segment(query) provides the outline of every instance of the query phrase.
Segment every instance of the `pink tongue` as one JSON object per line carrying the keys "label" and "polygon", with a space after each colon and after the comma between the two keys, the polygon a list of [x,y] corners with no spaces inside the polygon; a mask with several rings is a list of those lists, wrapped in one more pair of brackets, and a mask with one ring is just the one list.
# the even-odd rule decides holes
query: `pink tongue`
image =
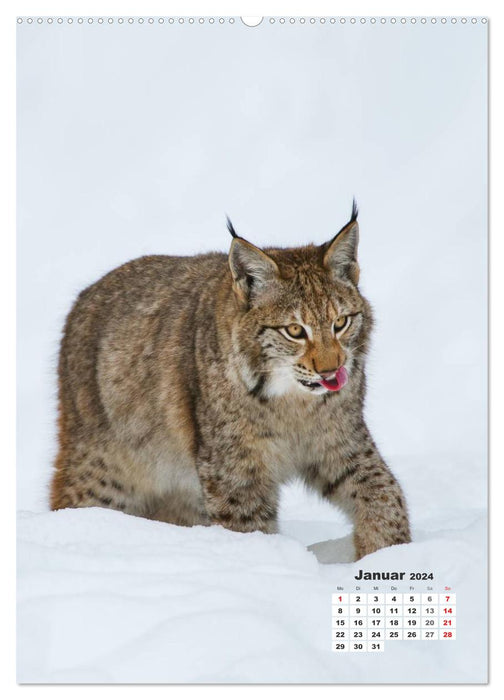
{"label": "pink tongue", "polygon": [[344,367],[340,367],[336,372],[335,378],[328,380],[321,380],[320,382],[322,386],[330,391],[338,391],[347,383],[348,379],[348,375],[346,370]]}

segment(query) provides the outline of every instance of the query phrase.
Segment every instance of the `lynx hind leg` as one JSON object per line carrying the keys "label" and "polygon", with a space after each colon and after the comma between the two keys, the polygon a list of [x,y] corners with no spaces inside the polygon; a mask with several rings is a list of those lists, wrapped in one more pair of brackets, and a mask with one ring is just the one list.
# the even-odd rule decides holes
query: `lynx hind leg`
{"label": "lynx hind leg", "polygon": [[136,512],[135,493],[134,487],[128,484],[117,467],[111,461],[102,450],[91,450],[85,452],[61,450],[56,461],[56,469],[51,486],[51,509],[56,510],[65,508],[89,507],[94,506],[105,507],[132,513]]}

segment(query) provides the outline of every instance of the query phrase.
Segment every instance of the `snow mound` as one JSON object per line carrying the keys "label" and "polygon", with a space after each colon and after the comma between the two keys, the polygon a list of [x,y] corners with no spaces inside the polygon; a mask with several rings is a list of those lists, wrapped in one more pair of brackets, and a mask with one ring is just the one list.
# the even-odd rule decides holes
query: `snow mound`
{"label": "snow mound", "polygon": [[[486,672],[484,627],[485,591],[477,591],[486,553],[479,547],[485,532],[485,514],[472,511],[458,529],[416,533],[416,543],[381,550],[356,563],[324,565],[300,542],[284,535],[240,534],[218,527],[182,528],[98,508],[41,513],[20,512],[18,524],[18,681],[24,683],[172,683],[225,682],[245,683],[426,682],[484,682]],[[436,587],[449,581],[467,615],[461,616],[455,642],[390,642],[383,655],[333,654],[330,650],[331,624],[331,595],[338,585],[353,585],[359,569],[373,570],[436,571]],[[341,541],[323,544],[324,560],[341,551]]]}

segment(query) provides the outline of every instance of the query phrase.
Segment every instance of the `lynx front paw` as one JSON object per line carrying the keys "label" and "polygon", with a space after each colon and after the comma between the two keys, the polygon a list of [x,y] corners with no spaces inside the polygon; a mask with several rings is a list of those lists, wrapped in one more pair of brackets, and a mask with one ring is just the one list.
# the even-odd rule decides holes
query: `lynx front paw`
{"label": "lynx front paw", "polygon": [[366,532],[354,532],[354,544],[356,556],[356,561],[373,552],[392,545],[409,543],[411,540],[409,529],[395,529],[389,532],[381,532],[378,530],[373,531],[371,529]]}

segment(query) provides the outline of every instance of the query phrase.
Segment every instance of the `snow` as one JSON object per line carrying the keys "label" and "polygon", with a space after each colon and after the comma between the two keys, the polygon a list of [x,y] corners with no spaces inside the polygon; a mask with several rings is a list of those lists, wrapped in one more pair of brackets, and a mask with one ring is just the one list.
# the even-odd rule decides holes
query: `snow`
{"label": "snow", "polygon": [[[43,513],[20,512],[18,528],[18,681],[30,683],[157,683],[218,682],[235,683],[436,682],[484,682],[487,646],[478,620],[485,614],[485,592],[480,573],[485,565],[485,552],[480,545],[485,536],[485,515],[482,509],[471,510],[443,530],[415,530],[414,543],[381,550],[354,564],[323,565],[297,540],[287,534],[236,533],[217,526],[186,528],[137,518],[106,509],[94,508]],[[449,581],[465,614],[459,617],[456,641],[388,643],[385,653],[367,658],[363,677],[361,656],[353,654],[338,656],[330,651],[331,595],[338,585],[350,586],[359,568],[380,571],[435,571],[437,584]],[[288,533],[292,522],[283,520],[282,529]],[[320,522],[321,532],[330,524]]]}
{"label": "snow", "polygon": [[[487,348],[486,343],[486,28],[479,24],[285,27],[263,23],[253,31],[242,26],[135,26],[19,25],[17,46],[18,226],[18,679],[22,682],[430,682],[484,682],[486,675]],[[63,319],[78,292],[113,267],[145,253],[184,254],[229,249],[225,212],[239,231],[259,245],[297,245],[329,239],[348,219],[353,194],[360,204],[362,288],[375,309],[376,325],[368,368],[367,421],[384,457],[405,489],[413,530],[413,543],[381,550],[354,564],[349,524],[341,513],[295,484],[283,489],[279,535],[238,534],[217,527],[185,529],[96,508],[49,513],[47,495],[55,451],[56,361]],[[358,570],[433,571],[436,590],[449,584],[458,595],[456,641],[389,643],[384,654],[333,654],[330,650],[330,600],[336,586],[351,586]]]}

